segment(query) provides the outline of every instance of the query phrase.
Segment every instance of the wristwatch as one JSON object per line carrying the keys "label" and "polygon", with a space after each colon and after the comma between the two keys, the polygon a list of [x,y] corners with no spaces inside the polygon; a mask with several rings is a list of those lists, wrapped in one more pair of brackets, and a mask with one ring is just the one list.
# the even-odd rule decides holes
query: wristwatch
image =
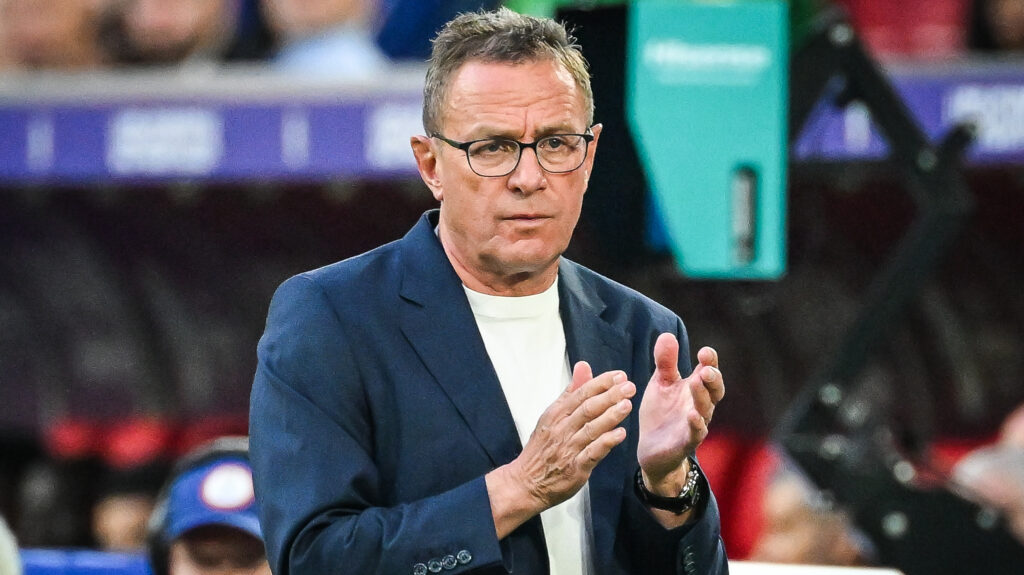
{"label": "wristwatch", "polygon": [[685,483],[679,495],[675,497],[666,497],[657,495],[649,491],[643,481],[642,469],[638,468],[635,476],[634,489],[637,497],[649,507],[673,512],[678,515],[685,513],[696,506],[700,497],[700,481],[702,474],[698,465],[693,457],[689,457],[690,466]]}

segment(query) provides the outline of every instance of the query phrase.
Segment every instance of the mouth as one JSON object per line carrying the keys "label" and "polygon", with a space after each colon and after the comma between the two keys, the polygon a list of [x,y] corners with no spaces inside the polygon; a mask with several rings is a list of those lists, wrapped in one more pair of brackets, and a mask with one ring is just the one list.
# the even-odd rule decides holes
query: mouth
{"label": "mouth", "polygon": [[511,221],[525,221],[523,222],[540,221],[550,219],[550,216],[543,215],[539,214],[516,214],[503,218]]}

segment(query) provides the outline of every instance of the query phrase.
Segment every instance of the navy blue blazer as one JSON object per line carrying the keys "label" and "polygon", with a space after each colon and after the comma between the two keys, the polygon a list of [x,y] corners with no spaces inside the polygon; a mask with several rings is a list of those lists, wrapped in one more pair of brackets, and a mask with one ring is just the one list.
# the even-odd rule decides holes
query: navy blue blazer
{"label": "navy blue blazer", "polygon": [[[258,347],[258,366],[251,395],[250,452],[269,561],[276,575],[376,574],[390,575],[428,572],[535,575],[549,573],[540,517],[534,517],[503,540],[497,540],[484,480],[485,473],[514,459],[522,450],[511,414],[459,280],[434,232],[438,212],[428,212],[405,237],[368,253],[290,278],[279,287],[271,303],[266,328]],[[698,521],[671,531],[661,527],[634,495],[639,398],[653,371],[652,346],[659,332],[675,332],[681,343],[681,366],[689,365],[687,336],[680,318],[648,298],[563,258],[559,266],[560,305],[570,362],[587,360],[595,373],[623,369],[638,386],[633,413],[626,419],[627,438],[599,464],[590,477],[593,564],[598,575],[728,573],[715,498],[705,497]]]}

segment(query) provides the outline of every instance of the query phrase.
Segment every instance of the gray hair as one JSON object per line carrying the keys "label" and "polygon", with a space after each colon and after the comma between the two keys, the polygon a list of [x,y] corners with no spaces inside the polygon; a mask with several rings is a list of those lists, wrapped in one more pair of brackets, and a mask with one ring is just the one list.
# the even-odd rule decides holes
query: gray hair
{"label": "gray hair", "polygon": [[428,134],[439,133],[443,106],[451,79],[464,64],[471,61],[517,64],[550,59],[561,63],[572,76],[583,94],[588,126],[593,123],[594,105],[588,67],[577,41],[562,24],[549,19],[523,15],[504,7],[497,10],[463,13],[446,24],[434,39],[425,82],[423,104],[423,125]]}
{"label": "gray hair", "polygon": [[22,571],[18,547],[15,538],[3,518],[0,516],[0,575],[21,575]]}

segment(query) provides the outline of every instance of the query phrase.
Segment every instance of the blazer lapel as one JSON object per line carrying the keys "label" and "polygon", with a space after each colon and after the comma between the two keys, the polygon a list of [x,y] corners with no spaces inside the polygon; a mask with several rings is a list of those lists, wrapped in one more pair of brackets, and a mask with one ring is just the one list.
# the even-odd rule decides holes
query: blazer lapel
{"label": "blazer lapel", "polygon": [[[403,334],[457,409],[496,467],[517,457],[522,449],[512,416],[478,330],[459,278],[452,268],[433,230],[436,223],[436,211],[427,214],[402,240],[403,275],[401,293],[400,323]],[[607,305],[581,275],[576,264],[563,259],[559,267],[560,312],[563,323],[570,366],[581,359],[589,362],[595,374],[615,369],[631,372],[632,346],[628,336],[602,318]],[[611,564],[625,481],[622,470],[635,468],[635,455],[627,448],[635,439],[615,448],[595,469],[589,481],[594,533],[593,552],[596,565]],[[622,425],[630,428],[629,418]]]}
{"label": "blazer lapel", "polygon": [[[632,346],[628,335],[609,323],[602,317],[607,305],[581,275],[576,264],[563,259],[559,271],[559,290],[561,314],[565,330],[570,366],[582,360],[590,364],[595,375],[612,370],[623,370],[632,378]],[[625,482],[622,469],[632,470],[636,467],[635,456],[627,446],[635,444],[635,438],[628,439],[612,450],[593,472],[589,482],[592,524],[594,538],[592,550],[596,565],[612,565],[612,556]],[[622,424],[627,430],[631,429],[630,418],[635,417],[635,412],[630,414]]]}
{"label": "blazer lapel", "polygon": [[495,466],[503,465],[516,457],[522,449],[511,413],[479,332],[460,280],[450,264],[434,231],[437,216],[431,211],[401,240],[404,274],[400,293],[403,300],[399,313],[402,332],[428,369],[450,399]]}

